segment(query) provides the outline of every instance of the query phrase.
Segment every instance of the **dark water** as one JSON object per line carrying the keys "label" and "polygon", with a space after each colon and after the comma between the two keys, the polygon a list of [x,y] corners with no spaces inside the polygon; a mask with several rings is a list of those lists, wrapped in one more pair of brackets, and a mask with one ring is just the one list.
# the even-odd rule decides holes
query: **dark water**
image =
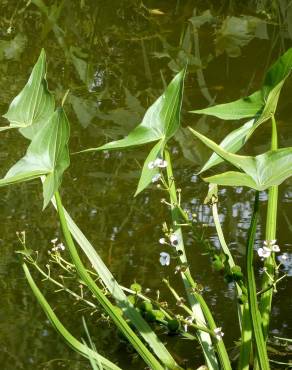
{"label": "dark water", "polygon": [[[212,101],[225,102],[247,94],[258,88],[269,65],[292,44],[292,11],[288,1],[143,1],[88,1],[0,1],[0,113],[4,114],[11,100],[22,88],[43,46],[47,52],[49,84],[59,102],[68,88],[70,93],[66,107],[71,124],[71,152],[101,144],[124,135],[139,123],[146,109],[160,94],[165,83],[189,60],[183,108],[183,127],[191,125],[219,142],[229,130],[238,126],[238,122],[225,122],[188,114],[189,110],[206,106]],[[159,263],[161,224],[170,217],[160,202],[161,192],[148,189],[136,198],[133,197],[142,164],[150,148],[142,147],[126,151],[73,156],[70,170],[65,173],[62,189],[64,204],[120,282],[128,287],[135,279],[145,288],[150,288],[154,297],[158,288],[175,310],[175,304],[162,286],[161,278],[169,276],[176,287],[181,287],[172,267],[162,268]],[[0,206],[0,368],[4,370],[37,369],[90,369],[88,362],[70,350],[51,327],[27,286],[16,251],[20,247],[16,237],[16,231],[26,230],[28,246],[39,251],[40,261],[46,265],[51,239],[60,235],[59,225],[51,205],[42,213],[41,185],[38,181],[1,189]],[[207,149],[191,139],[182,127],[172,143],[175,172],[178,185],[183,189],[183,203],[198,215],[198,228],[215,246],[219,247],[209,207],[202,205],[208,187],[200,179],[192,180],[192,175],[209,155]],[[194,276],[205,288],[204,296],[211,307],[219,326],[223,326],[227,345],[231,352],[238,337],[233,289],[210,266],[210,259],[202,246],[194,242],[194,238],[186,232],[185,238],[189,259]],[[238,263],[241,265],[251,210],[252,190],[239,189],[221,189],[219,209],[227,241]],[[119,339],[115,330],[99,313],[90,316],[88,311],[88,326],[97,349],[125,369],[139,369],[144,367]],[[50,284],[38,282],[46,296],[66,326],[79,338],[85,335],[81,318],[83,306],[62,292],[56,293]],[[291,285],[288,278],[281,284],[275,297],[271,323],[271,334],[291,338]],[[290,253],[290,268],[287,262],[286,271],[291,276],[292,182],[288,179],[280,188],[279,221],[277,235],[281,251]],[[24,153],[27,143],[16,131],[1,132],[0,151],[1,176]],[[291,105],[292,83],[290,79],[286,84],[280,100],[277,116],[280,146],[291,146]],[[170,343],[170,349],[181,363],[186,359],[187,366],[194,369],[203,363],[198,345],[174,338],[162,337]],[[246,152],[255,154],[268,150],[270,126],[266,123],[245,146]],[[261,193],[262,218],[258,231],[258,241],[263,240],[267,194]],[[275,358],[287,362],[289,355],[280,349]],[[257,261],[259,271],[261,262]]]}

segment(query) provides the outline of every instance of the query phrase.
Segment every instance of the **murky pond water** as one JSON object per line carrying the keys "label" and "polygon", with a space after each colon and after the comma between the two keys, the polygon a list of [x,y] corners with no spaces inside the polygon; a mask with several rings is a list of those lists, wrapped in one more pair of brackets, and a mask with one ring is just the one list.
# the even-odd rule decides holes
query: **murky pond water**
{"label": "murky pond water", "polygon": [[[70,151],[74,152],[123,136],[139,123],[146,109],[159,95],[168,81],[189,60],[183,108],[183,127],[190,125],[218,141],[229,131],[237,126],[239,122],[226,122],[188,114],[189,110],[235,99],[257,89],[269,65],[292,44],[292,14],[286,0],[278,7],[267,1],[143,1],[92,0],[68,1],[32,1],[0,0],[0,113],[4,114],[11,100],[23,86],[42,47],[47,51],[49,84],[59,103],[66,90],[71,89],[66,106],[71,125]],[[177,287],[181,285],[171,267],[162,268],[159,263],[161,224],[170,217],[161,202],[161,192],[152,188],[133,198],[143,161],[149,150],[144,147],[126,151],[72,156],[72,163],[64,178],[62,189],[65,205],[100,254],[119,282],[128,287],[135,280],[145,288],[150,288],[154,297],[159,288],[162,297],[175,305],[161,284],[162,277],[170,276]],[[0,206],[0,368],[4,370],[29,369],[89,369],[90,365],[66,346],[50,325],[26,283],[16,251],[20,248],[15,232],[26,230],[28,246],[39,251],[40,261],[46,262],[51,239],[60,236],[59,225],[51,205],[42,213],[41,187],[38,181],[1,189]],[[198,231],[219,248],[211,213],[209,207],[202,205],[208,186],[193,175],[209,156],[208,150],[187,135],[187,131],[182,128],[172,142],[176,180],[182,189],[183,204],[197,214]],[[224,327],[227,346],[231,349],[238,338],[233,288],[224,282],[223,276],[213,270],[204,249],[186,232],[187,253],[194,276],[205,288],[205,296],[219,324]],[[219,210],[227,241],[239,264],[242,260],[251,211],[252,190],[238,189],[221,189]],[[125,344],[121,343],[115,329],[98,314],[87,315],[89,328],[98,350],[126,369],[141,369],[145,366],[129,352]],[[78,337],[85,336],[81,318],[84,307],[61,292],[56,293],[50,284],[42,283],[43,291],[66,325]],[[275,297],[270,333],[291,338],[292,290],[288,278],[281,284]],[[291,178],[280,187],[278,241],[283,252],[291,253],[291,217],[292,185]],[[25,151],[26,141],[12,130],[1,133],[0,150],[1,176]],[[292,83],[289,79],[281,96],[277,118],[280,129],[280,146],[291,146],[292,118],[291,98]],[[170,350],[178,356],[177,360],[194,369],[203,362],[199,347],[174,337],[168,338]],[[249,153],[261,153],[269,147],[270,126],[265,124],[244,148]],[[258,231],[258,241],[263,240],[267,195],[261,193],[261,221]],[[286,273],[292,274],[291,266],[287,262]]]}

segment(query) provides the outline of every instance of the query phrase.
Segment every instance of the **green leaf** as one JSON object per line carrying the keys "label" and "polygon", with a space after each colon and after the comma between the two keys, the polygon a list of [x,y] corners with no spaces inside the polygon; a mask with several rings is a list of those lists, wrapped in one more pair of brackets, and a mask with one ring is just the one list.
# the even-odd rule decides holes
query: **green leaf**
{"label": "green leaf", "polygon": [[[292,47],[287,52],[280,57],[267,72],[262,88],[251,95],[226,104],[221,104],[210,107],[204,109],[191,111],[191,113],[196,113],[210,115],[227,120],[235,120],[243,118],[259,116],[259,124],[254,128],[256,128],[271,116],[271,112],[275,112],[280,92],[285,81],[291,72],[292,64]],[[261,115],[259,113],[263,111]]]}
{"label": "green leaf", "polygon": [[196,131],[189,127],[189,130],[206,145],[215,152],[221,157],[232,164],[236,167],[244,171],[245,172],[254,174],[256,173],[255,160],[252,156],[242,156],[228,152],[221,147],[213,141]]}
{"label": "green leaf", "polygon": [[262,112],[258,119],[256,119],[253,126],[249,132],[247,136],[247,140],[253,133],[261,124],[269,119],[275,114],[281,90],[285,81],[286,78],[280,81],[268,94],[267,99]]}
{"label": "green leaf", "polygon": [[87,346],[83,344],[79,341],[64,327],[43,295],[35,283],[26,264],[24,262],[23,267],[26,278],[36,298],[52,324],[56,330],[63,338],[74,350],[82,355],[87,358],[91,358],[98,362],[102,364],[103,368],[109,370],[121,370],[118,366],[113,363],[96,352],[92,350]]}
{"label": "green leaf", "polygon": [[205,181],[215,183],[219,185],[240,186],[247,186],[260,191],[269,188],[270,186],[279,185],[289,177],[292,176],[292,147],[284,148],[276,150],[271,150],[263,154],[254,157],[250,156],[243,156],[227,152],[214,142],[203,135],[190,128],[189,128],[193,134],[225,160],[232,164],[244,172],[228,172],[209,177],[204,179]]}
{"label": "green leaf", "polygon": [[225,186],[244,186],[249,187],[255,189],[257,188],[257,185],[249,175],[239,172],[233,171],[229,171],[224,173],[204,178],[204,181],[214,184]]}
{"label": "green leaf", "polygon": [[[219,145],[222,148],[231,153],[235,153],[241,148],[242,148],[246,141],[251,130],[254,126],[254,119],[252,119],[239,128],[233,131],[227,135]],[[198,173],[199,174],[224,161],[220,156],[215,153],[213,153],[210,158]]]}
{"label": "green leaf", "polygon": [[83,152],[101,150],[110,150],[136,146],[163,139],[165,142],[175,134],[180,124],[180,115],[182,100],[184,80],[186,69],[182,69],[173,79],[168,86],[165,91],[146,112],[141,124],[136,127],[128,136],[120,140],[114,141],[97,148],[93,148],[82,151]]}
{"label": "green leaf", "polygon": [[264,98],[267,98],[268,95],[271,90],[282,81],[286,79],[290,73],[291,72],[292,64],[292,48],[289,48],[269,69],[265,77],[264,83],[262,89]]}
{"label": "green leaf", "polygon": [[4,179],[0,180],[0,186],[10,185],[11,184],[30,180],[41,176],[46,175],[43,185],[43,195],[44,199],[43,208],[45,208],[60,185],[63,173],[70,163],[68,147],[69,133],[69,124],[65,113],[63,109],[59,107],[38,133],[34,136],[32,141],[27,150],[25,156],[16,163],[7,173]]}
{"label": "green leaf", "polygon": [[37,62],[34,67],[27,83],[23,89],[12,101],[7,112],[3,117],[9,120],[10,124],[9,128],[19,128],[21,133],[30,140],[38,130],[38,128],[48,120],[54,111],[54,99],[48,89],[46,78],[46,58],[45,51],[42,50]]}
{"label": "green leaf", "polygon": [[161,153],[163,152],[164,141],[160,140],[152,149],[146,159],[144,163],[140,178],[137,189],[135,195],[135,196],[139,194],[141,192],[151,183],[154,176],[159,173],[159,172],[158,168],[149,169],[148,165],[149,165],[150,162],[155,161],[156,158],[161,157]]}
{"label": "green leaf", "polygon": [[260,91],[257,91],[251,95],[247,97],[242,98],[232,102],[223,104],[220,104],[203,109],[190,111],[190,113],[194,113],[215,116],[221,119],[228,120],[235,120],[244,118],[253,117],[259,113],[263,107],[263,103],[262,94]]}

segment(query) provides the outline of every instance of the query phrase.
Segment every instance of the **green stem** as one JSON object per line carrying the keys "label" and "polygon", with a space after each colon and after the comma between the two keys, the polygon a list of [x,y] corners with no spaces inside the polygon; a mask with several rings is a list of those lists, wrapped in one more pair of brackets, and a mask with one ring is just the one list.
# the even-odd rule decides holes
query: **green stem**
{"label": "green stem", "polygon": [[162,366],[146,347],[116,309],[104,294],[101,289],[97,286],[92,278],[88,273],[79,256],[70,232],[67,224],[61,199],[59,192],[57,191],[55,195],[56,202],[61,225],[64,237],[73,262],[80,277],[84,282],[113,321],[133,346],[143,359],[150,367],[152,369],[163,370]]}
{"label": "green stem", "polygon": [[[269,188],[268,202],[266,224],[266,229],[265,238],[267,241],[276,239],[277,217],[278,191],[278,186],[273,186]],[[262,324],[263,328],[264,338],[267,339],[270,319],[270,314],[271,310],[274,287],[267,289],[270,285],[271,281],[267,274],[264,274],[262,281],[262,291],[267,291],[261,295],[260,305],[260,309],[262,317]],[[273,280],[274,278],[276,265],[274,252],[270,257],[266,259],[264,265],[268,273]],[[273,114],[272,119],[272,131],[271,146],[271,150],[275,150],[278,149],[278,145],[277,128],[275,119]]]}
{"label": "green stem", "polygon": [[[235,261],[234,263],[233,257],[229,249],[225,240],[218,213],[217,202],[213,202],[212,207],[212,212],[216,230],[223,252],[228,256],[228,264],[231,270],[235,265]],[[240,324],[241,325],[243,310],[243,306],[238,304],[238,312]],[[238,299],[242,294],[242,291],[240,287],[236,282],[236,287],[237,295]]]}
{"label": "green stem", "polygon": [[254,273],[253,266],[253,260],[254,246],[258,216],[259,208],[259,193],[257,190],[255,198],[253,214],[250,227],[249,229],[247,247],[246,263],[247,273],[247,283],[248,299],[250,311],[250,315],[252,326],[253,335],[255,339],[257,354],[258,362],[261,370],[268,370],[270,369],[266,346],[262,330],[261,316],[258,308],[256,286]]}
{"label": "green stem", "polygon": [[[197,285],[191,275],[189,268],[186,268],[181,274],[189,302],[192,308],[193,314],[196,321],[201,324],[206,325],[205,319],[207,320],[209,328],[213,331],[217,327],[210,311],[203,297],[197,293]],[[179,242],[178,246],[176,247],[180,252],[179,258],[182,264],[188,267],[188,263],[185,251],[181,227],[177,225],[180,223],[181,213],[179,207],[176,188],[173,173],[170,154],[166,148],[164,151],[164,155],[167,162],[167,174],[170,200],[171,204],[171,213],[174,231],[178,238]],[[218,364],[212,345],[210,334],[198,330],[197,335],[203,351],[208,367],[213,370],[218,369]],[[223,340],[216,341],[216,348],[218,352],[222,368],[225,370],[231,370],[231,366]]]}
{"label": "green stem", "polygon": [[[238,370],[249,370],[250,357],[252,349],[252,330],[249,311],[248,302],[241,304],[237,303],[237,308],[239,320],[241,331],[241,339],[240,354],[238,364]],[[222,228],[220,222],[219,218],[217,205],[217,201],[214,201],[212,205],[212,212],[217,234],[222,248],[224,252],[228,257],[228,262],[230,269],[235,266],[234,260],[225,240]],[[242,295],[242,290],[236,282],[237,297],[240,298]]]}

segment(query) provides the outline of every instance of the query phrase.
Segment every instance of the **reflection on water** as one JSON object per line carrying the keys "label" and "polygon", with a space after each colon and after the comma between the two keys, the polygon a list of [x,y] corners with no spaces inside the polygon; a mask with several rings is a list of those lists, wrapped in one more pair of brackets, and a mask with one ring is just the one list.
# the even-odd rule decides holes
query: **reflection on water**
{"label": "reflection on water", "polygon": [[[22,87],[42,46],[46,49],[49,63],[49,83],[59,102],[68,87],[70,92],[66,108],[71,122],[71,152],[123,136],[139,122],[146,108],[160,93],[173,74],[188,62],[188,73],[185,90],[183,126],[191,125],[218,141],[238,122],[219,122],[215,119],[189,115],[187,110],[234,99],[257,89],[266,69],[279,54],[291,45],[291,7],[288,0],[273,6],[267,1],[145,1],[143,6],[140,1],[33,1],[27,2],[2,0],[0,6],[0,113],[4,114],[11,99]],[[172,276],[177,287],[172,268],[162,269],[159,263],[161,224],[170,216],[160,201],[161,193],[153,189],[133,198],[141,167],[147,148],[139,148],[123,152],[108,152],[72,157],[72,164],[64,179],[63,188],[64,202],[119,281],[127,286],[136,280],[155,294],[163,276]],[[41,213],[40,183],[34,182],[1,190],[0,255],[1,296],[0,301],[0,362],[3,369],[89,369],[88,363],[72,352],[52,330],[27,286],[15,251],[19,248],[15,235],[15,231],[26,230],[30,246],[39,251],[40,257],[45,263],[51,239],[61,236],[52,208]],[[190,139],[183,127],[172,142],[176,178],[183,191],[183,206],[196,215],[195,223],[202,234],[219,250],[219,245],[209,207],[202,204],[208,187],[193,174],[208,156],[208,149]],[[235,311],[232,285],[228,286],[218,274],[211,269],[205,246],[190,233],[186,232],[186,248],[195,278],[204,285],[206,299],[214,311],[218,324],[223,326],[228,346],[232,347],[238,334],[234,329]],[[252,191],[242,188],[220,190],[219,214],[229,246],[239,264],[245,252],[246,233],[251,212]],[[143,368],[143,364],[133,358],[133,364],[129,365],[124,343],[120,345],[116,331],[97,315],[93,315],[88,323],[97,348],[126,369]],[[278,241],[287,258],[283,263],[285,271],[291,276],[292,259],[290,233],[292,229],[291,214],[292,187],[290,179],[280,188]],[[286,279],[279,288],[273,311],[272,333],[291,338],[291,290]],[[43,284],[44,292],[70,330],[80,338],[84,334],[78,310],[84,308],[72,300],[69,311],[68,297],[60,292],[55,294],[48,284]],[[26,141],[12,130],[1,133],[0,150],[1,174],[24,153]],[[291,80],[286,86],[279,108],[280,142],[283,146],[291,145]],[[202,363],[202,358],[191,344],[169,337],[171,350],[179,354],[178,362],[188,358],[188,366],[194,368]],[[259,153],[267,149],[270,130],[267,124],[246,146],[248,153]],[[261,192],[262,218],[257,235],[259,248],[264,234],[264,218],[268,194]],[[259,272],[262,262],[256,261]],[[167,296],[163,288],[161,294]]]}

